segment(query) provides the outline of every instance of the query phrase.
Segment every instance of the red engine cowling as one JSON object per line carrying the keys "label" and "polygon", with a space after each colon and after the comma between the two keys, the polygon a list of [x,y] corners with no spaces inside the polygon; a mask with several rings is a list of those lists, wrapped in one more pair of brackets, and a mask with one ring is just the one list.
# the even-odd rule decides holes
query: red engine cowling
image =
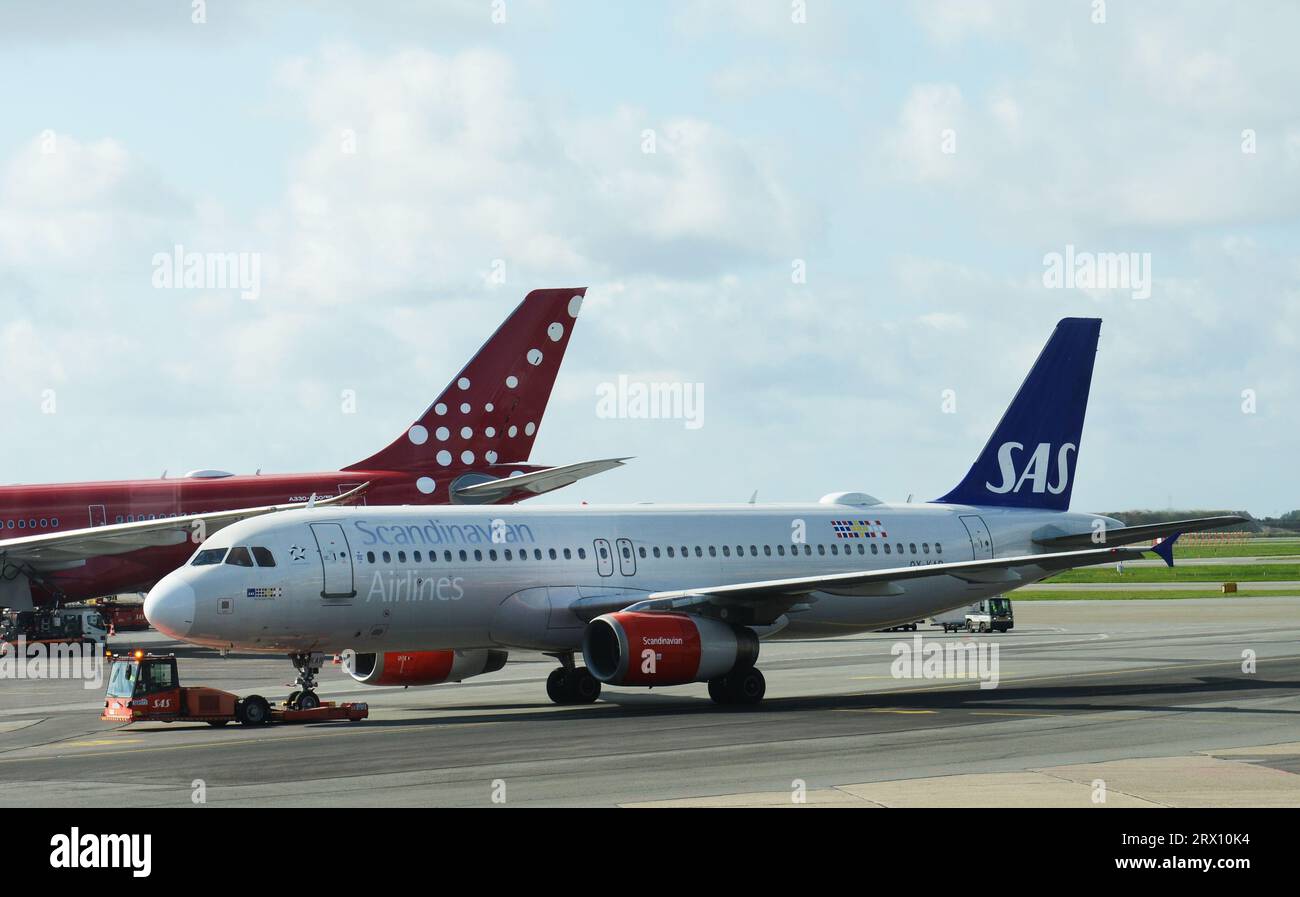
{"label": "red engine cowling", "polygon": [[449,681],[457,681],[501,669],[506,663],[507,651],[476,649],[474,650],[407,651],[361,654],[351,653],[345,656],[345,668],[350,676],[359,683],[375,686],[417,686],[438,684]]}
{"label": "red engine cowling", "polygon": [[753,665],[757,658],[759,647],[757,636],[749,628],[735,627],[711,619],[679,614],[620,612],[595,617],[584,632],[583,655],[587,669],[600,681],[614,685],[663,686],[710,680]]}

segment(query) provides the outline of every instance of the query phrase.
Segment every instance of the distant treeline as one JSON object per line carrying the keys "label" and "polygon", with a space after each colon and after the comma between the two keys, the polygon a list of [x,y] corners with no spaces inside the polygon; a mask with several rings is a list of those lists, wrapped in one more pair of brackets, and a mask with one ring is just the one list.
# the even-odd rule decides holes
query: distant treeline
{"label": "distant treeline", "polygon": [[1107,512],[1106,516],[1114,517],[1123,521],[1126,525],[1133,526],[1160,523],[1190,518],[1236,514],[1248,518],[1245,523],[1209,531],[1265,533],[1278,530],[1296,532],[1300,532],[1300,510],[1290,511],[1277,518],[1257,518],[1243,510],[1217,510],[1198,509],[1194,510],[1134,510]]}

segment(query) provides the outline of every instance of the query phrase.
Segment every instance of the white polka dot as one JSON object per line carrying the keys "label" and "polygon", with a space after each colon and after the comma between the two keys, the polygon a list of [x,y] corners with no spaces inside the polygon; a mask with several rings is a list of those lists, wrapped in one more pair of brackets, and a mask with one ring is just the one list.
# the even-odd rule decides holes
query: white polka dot
{"label": "white polka dot", "polygon": [[534,422],[529,422],[525,428],[525,434],[529,436],[533,435],[536,430],[536,426]]}
{"label": "white polka dot", "polygon": [[495,464],[497,460],[498,456],[497,452],[493,451],[489,451],[485,453],[486,460],[490,463]]}
{"label": "white polka dot", "polygon": [[494,405],[491,403],[487,403],[485,406],[485,411],[491,413],[494,409]]}
{"label": "white polka dot", "polygon": [[461,413],[466,414],[470,413],[471,409],[471,405],[468,403],[462,403],[460,407]]}
{"label": "white polka dot", "polygon": [[583,303],[583,297],[575,294],[570,300],[568,306],[568,313],[573,318],[577,318]]}
{"label": "white polka dot", "polygon": [[557,322],[549,325],[547,332],[550,339],[554,342],[558,342],[564,335],[564,326]]}
{"label": "white polka dot", "polygon": [[446,441],[450,435],[450,430],[446,427],[439,427],[435,432],[435,437],[440,441]]}
{"label": "white polka dot", "polygon": [[528,351],[526,358],[529,364],[535,366],[539,365],[543,359],[543,355],[541,351],[535,348]]}
{"label": "white polka dot", "polygon": [[449,466],[452,461],[452,457],[449,451],[443,450],[437,453],[436,459],[439,465],[444,466]]}
{"label": "white polka dot", "polygon": [[470,379],[463,377],[458,380],[457,384],[459,389],[463,391],[469,389],[471,384]]}
{"label": "white polka dot", "polygon": [[447,414],[447,406],[443,403],[439,403],[434,406],[434,413],[440,416]]}
{"label": "white polka dot", "polygon": [[462,428],[460,432],[461,438],[466,439],[470,439],[473,435],[473,429],[467,426]]}
{"label": "white polka dot", "polygon": [[506,378],[506,384],[508,388],[513,389],[517,387],[519,381],[517,377],[511,375]]}
{"label": "white polka dot", "polygon": [[517,427],[512,425],[508,431],[508,436],[512,438],[516,436],[518,431]]}
{"label": "white polka dot", "polygon": [[485,435],[490,438],[495,437],[496,433],[496,429],[493,427],[486,427],[485,430]]}
{"label": "white polka dot", "polygon": [[408,436],[411,442],[416,445],[422,445],[428,440],[428,431],[424,426],[417,424],[411,427],[408,432]]}
{"label": "white polka dot", "polygon": [[418,479],[416,484],[419,491],[424,494],[430,494],[434,492],[436,488],[436,481],[431,478],[426,476]]}
{"label": "white polka dot", "polygon": [[462,462],[467,465],[474,463],[475,456],[473,452],[467,450],[462,453],[461,458]]}

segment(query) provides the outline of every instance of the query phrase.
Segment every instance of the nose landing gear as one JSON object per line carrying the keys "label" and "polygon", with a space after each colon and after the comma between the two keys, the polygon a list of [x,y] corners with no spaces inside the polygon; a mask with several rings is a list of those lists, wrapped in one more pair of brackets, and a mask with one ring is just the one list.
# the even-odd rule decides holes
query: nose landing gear
{"label": "nose landing gear", "polygon": [[295,684],[301,687],[291,693],[285,703],[290,710],[312,710],[322,705],[315,692],[318,674],[324,661],[324,654],[295,653],[289,656],[298,672]]}

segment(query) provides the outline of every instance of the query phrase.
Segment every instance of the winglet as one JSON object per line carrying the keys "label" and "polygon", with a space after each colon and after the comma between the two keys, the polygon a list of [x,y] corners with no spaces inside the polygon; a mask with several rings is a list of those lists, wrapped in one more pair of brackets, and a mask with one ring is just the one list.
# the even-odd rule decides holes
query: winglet
{"label": "winglet", "polygon": [[1164,560],[1167,566],[1172,568],[1174,566],[1173,551],[1173,546],[1176,541],[1182,534],[1180,531],[1169,536],[1157,540],[1153,544],[1150,550],[1155,553]]}

